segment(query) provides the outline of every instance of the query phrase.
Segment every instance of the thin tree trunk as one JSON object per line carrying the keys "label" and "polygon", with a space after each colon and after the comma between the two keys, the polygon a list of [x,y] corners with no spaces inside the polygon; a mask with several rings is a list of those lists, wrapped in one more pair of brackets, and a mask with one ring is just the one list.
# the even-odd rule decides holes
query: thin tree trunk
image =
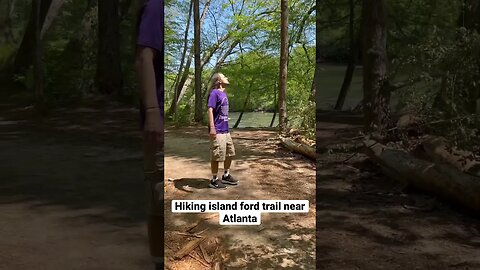
{"label": "thin tree trunk", "polygon": [[287,80],[288,50],[288,0],[281,0],[281,27],[280,31],[281,43],[280,62],[279,83],[279,132],[282,133],[286,132],[287,126],[287,107],[286,100],[287,84]]}
{"label": "thin tree trunk", "polygon": [[15,42],[15,37],[13,31],[13,24],[12,17],[14,13],[15,9],[16,0],[8,0],[6,9],[5,10],[5,18],[1,26],[3,29],[3,34],[4,38],[3,42],[7,44],[11,44],[11,43]]}
{"label": "thin tree trunk", "polygon": [[[182,91],[183,88],[186,81],[189,76],[191,63],[193,59],[194,51],[194,45],[192,44],[185,66],[183,69],[183,73],[178,84],[175,85],[175,91],[178,92]],[[206,16],[211,0],[207,0],[204,7],[201,18],[200,19],[200,29],[202,28],[204,20]],[[168,115],[171,115],[173,111],[172,107],[173,103],[172,104],[168,111]],[[177,100],[176,104],[179,104],[181,99],[181,95],[180,95],[178,100]],[[194,1],[196,0],[191,0]]]}
{"label": "thin tree trunk", "polygon": [[253,87],[253,78],[250,82],[249,86],[249,90],[247,94],[247,96],[244,102],[244,105],[238,119],[237,120],[233,127],[233,128],[237,128],[240,123],[244,113],[246,109],[250,99],[252,87]]}
{"label": "thin tree trunk", "polygon": [[390,122],[390,91],[386,85],[387,63],[386,40],[386,29],[385,6],[384,0],[364,0],[362,12],[363,34],[363,60],[364,64],[363,75],[364,108],[365,126],[368,131],[376,130],[383,132]]}
{"label": "thin tree trunk", "polygon": [[461,22],[460,26],[462,26],[470,30],[475,30],[480,33],[480,20],[479,16],[480,10],[480,1],[478,0],[464,0],[463,2],[461,15],[461,19],[458,20]]}
{"label": "thin tree trunk", "polygon": [[[466,6],[464,6],[465,12],[464,18],[465,20],[465,27],[470,30],[480,33],[480,0],[468,0],[464,2],[466,2]],[[477,101],[480,97],[480,92],[476,86],[471,87],[468,91],[469,98],[466,102],[466,108],[465,108],[468,113],[475,114],[477,111]],[[480,71],[480,64],[479,69]]]}
{"label": "thin tree trunk", "polygon": [[355,70],[356,50],[355,42],[354,23],[354,19],[355,13],[354,15],[355,5],[354,0],[349,0],[350,9],[349,24],[350,51],[348,67],[347,68],[340,92],[335,106],[335,110],[342,110],[347,95],[350,89],[353,76]]}
{"label": "thin tree trunk", "polygon": [[[19,73],[24,73],[33,63],[35,58],[36,28],[36,5],[31,5],[33,6],[31,15],[28,23],[21,43],[14,60],[13,67],[14,72]],[[51,4],[53,0],[33,0],[37,1],[40,6],[39,23],[39,28],[41,33],[42,26]]]}
{"label": "thin tree trunk", "polygon": [[41,9],[41,0],[34,0],[32,3],[32,11],[34,26],[35,41],[34,54],[34,70],[35,92],[36,102],[35,107],[39,112],[43,112],[45,108],[45,102],[43,88],[44,85],[43,80],[43,74],[42,51],[41,28],[42,28]]}
{"label": "thin tree trunk", "polygon": [[199,0],[194,0],[194,49],[195,71],[195,113],[194,118],[195,122],[201,122],[203,117],[201,93],[201,71],[200,48],[200,17],[199,4]]}
{"label": "thin tree trunk", "polygon": [[118,0],[102,0],[98,2],[98,46],[97,61],[96,84],[100,93],[107,94],[117,93],[121,92],[123,83],[120,59],[120,52],[119,43],[120,39],[119,32]]}
{"label": "thin tree trunk", "polygon": [[63,5],[65,1],[63,0],[53,0],[50,6],[44,22],[42,26],[41,31],[40,37],[42,40],[46,32],[50,27],[53,21],[57,15]]}
{"label": "thin tree trunk", "polygon": [[[312,100],[316,102],[316,94],[318,93],[317,89],[320,85],[319,86],[320,74],[320,69],[321,59],[320,50],[320,46],[316,46],[316,59],[315,70],[314,81],[313,85],[314,88],[312,92]],[[317,30],[321,29],[320,12],[320,5],[318,2],[316,5],[316,28]],[[320,44],[321,43],[321,39],[319,34],[317,32],[316,37],[316,44]]]}
{"label": "thin tree trunk", "polygon": [[178,106],[180,102],[187,90],[191,83],[193,79],[193,76],[189,74],[179,94],[178,100],[176,105],[178,109]]}
{"label": "thin tree trunk", "polygon": [[184,34],[184,44],[181,59],[178,72],[176,76],[172,87],[174,90],[174,98],[172,101],[172,103],[168,114],[170,115],[173,113],[175,116],[177,113],[177,107],[180,94],[180,89],[174,86],[176,86],[181,75],[188,47],[188,31],[190,27],[191,15],[193,7],[193,1],[190,1],[188,17],[186,26]]}
{"label": "thin tree trunk", "polygon": [[270,125],[270,127],[274,127],[273,126],[276,116],[278,107],[277,100],[277,88],[275,84],[273,90],[274,94],[274,112]]}
{"label": "thin tree trunk", "polygon": [[127,17],[130,9],[131,8],[132,0],[124,0],[120,2],[119,11],[119,19],[122,21]]}

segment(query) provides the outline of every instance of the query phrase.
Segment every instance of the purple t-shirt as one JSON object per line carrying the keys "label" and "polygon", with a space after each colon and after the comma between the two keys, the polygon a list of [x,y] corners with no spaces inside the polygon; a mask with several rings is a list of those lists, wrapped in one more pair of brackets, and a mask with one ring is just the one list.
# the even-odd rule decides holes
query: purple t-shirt
{"label": "purple t-shirt", "polygon": [[228,120],[228,116],[229,104],[227,96],[225,92],[218,89],[214,89],[209,93],[208,104],[208,108],[213,108],[214,123],[217,134],[228,133],[229,131]]}
{"label": "purple t-shirt", "polygon": [[[164,4],[163,0],[146,0],[140,19],[138,27],[137,45],[152,48],[157,51],[154,61],[154,65],[156,84],[157,96],[157,100],[162,117],[163,119],[164,109],[164,67],[163,63],[164,57],[163,35],[164,27]],[[141,113],[142,111],[142,123],[144,120],[144,109],[142,103]]]}

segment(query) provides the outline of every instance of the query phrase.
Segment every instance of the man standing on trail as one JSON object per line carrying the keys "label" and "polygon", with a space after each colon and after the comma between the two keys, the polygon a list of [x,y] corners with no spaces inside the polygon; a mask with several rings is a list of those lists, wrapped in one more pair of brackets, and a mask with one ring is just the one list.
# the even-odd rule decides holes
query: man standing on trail
{"label": "man standing on trail", "polygon": [[[232,161],[232,157],[235,156],[235,151],[232,139],[229,132],[228,117],[229,103],[225,89],[229,84],[228,78],[221,73],[215,73],[212,78],[211,91],[208,98],[208,114],[210,139],[211,167],[212,177],[210,183],[210,187],[217,189],[224,189],[227,187],[223,184],[237,185],[238,181],[231,176],[230,172],[230,168]],[[224,162],[224,173],[220,181],[217,175],[218,173],[219,163],[219,162]]]}
{"label": "man standing on trail", "polygon": [[163,45],[164,13],[163,0],[146,0],[139,14],[137,28],[137,44],[136,65],[139,81],[141,97],[141,113],[144,142],[144,172],[148,205],[148,231],[150,251],[156,269],[164,269],[164,208],[163,204],[164,194],[164,172],[163,167],[164,131],[164,74],[164,50]]}

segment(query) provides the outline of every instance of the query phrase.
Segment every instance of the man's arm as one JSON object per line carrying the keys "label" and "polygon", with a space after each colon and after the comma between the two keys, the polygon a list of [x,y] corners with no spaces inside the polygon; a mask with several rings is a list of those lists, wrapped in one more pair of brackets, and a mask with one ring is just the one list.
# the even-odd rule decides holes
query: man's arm
{"label": "man's arm", "polygon": [[154,49],[147,47],[139,46],[137,50],[136,67],[137,73],[139,78],[140,86],[140,94],[144,105],[146,110],[150,110],[152,109],[159,108],[157,97],[155,73],[153,61],[156,53],[158,53]]}
{"label": "man's arm", "polygon": [[210,137],[211,139],[215,139],[216,135],[216,131],[214,123],[213,109],[214,108],[210,107],[208,109],[208,115],[210,131]]}

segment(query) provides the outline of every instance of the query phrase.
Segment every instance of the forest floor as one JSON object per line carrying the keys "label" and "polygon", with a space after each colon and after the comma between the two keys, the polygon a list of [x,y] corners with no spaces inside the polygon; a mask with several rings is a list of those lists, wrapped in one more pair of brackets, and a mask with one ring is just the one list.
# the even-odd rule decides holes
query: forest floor
{"label": "forest floor", "polygon": [[361,126],[361,119],[357,116],[335,116],[321,117],[317,115],[317,149],[320,153],[317,165],[317,191],[318,195],[317,208],[317,256],[319,269],[480,269],[480,219],[455,207],[448,203],[419,191],[410,189],[388,178],[364,155],[359,153],[358,142],[352,138],[358,137]]}
{"label": "forest floor", "polygon": [[[261,218],[262,226],[219,226],[218,214],[206,220],[193,231],[197,232],[209,229],[202,235],[218,236],[226,269],[315,269],[315,163],[284,150],[280,147],[274,131],[251,129],[236,130],[232,132],[238,159],[233,163],[231,172],[241,183],[237,186],[230,186],[225,190],[213,190],[208,187],[210,174],[208,134],[205,127],[193,128],[167,129],[165,140],[165,175],[167,179],[166,192],[166,208],[170,209],[172,199],[200,199],[241,200],[246,199],[269,200],[310,200],[310,213],[293,214],[263,213]],[[167,247],[166,256],[170,258],[182,246],[193,238],[178,233],[184,232],[210,214],[172,213],[166,210],[166,239]],[[197,261],[203,254],[197,251],[195,256],[197,260],[189,257],[181,261],[169,260],[171,269],[209,269]]]}
{"label": "forest floor", "polygon": [[[317,147],[321,154],[317,163],[317,192],[320,199],[315,208],[315,184],[312,180],[315,164],[280,148],[272,131],[246,129],[233,132],[239,157],[232,172],[243,182],[224,191],[207,189],[209,173],[207,138],[203,127],[168,128],[166,135],[166,182],[167,258],[192,238],[183,234],[187,228],[202,221],[197,229],[207,235],[217,238],[228,269],[264,269],[281,267],[287,269],[314,269],[316,243],[319,269],[480,269],[480,220],[447,203],[418,191],[410,190],[387,178],[363,154],[355,154],[354,141],[360,126],[337,118],[334,122],[323,119],[318,125]],[[114,103],[98,103],[71,109],[58,109],[41,119],[30,106],[22,106],[2,100],[0,107],[0,233],[0,269],[18,270],[33,266],[37,269],[152,269],[147,246],[141,145],[137,111]],[[218,226],[218,217],[201,214],[170,214],[170,199],[214,199],[308,199],[312,203],[309,214],[262,214],[262,226]],[[197,249],[181,261],[167,260],[172,269],[207,269]],[[314,237],[316,209],[317,213],[317,244]]]}
{"label": "forest floor", "polygon": [[[48,116],[40,118],[31,106],[21,106],[13,102],[9,103],[4,100],[0,106],[0,198],[0,245],[2,249],[0,256],[0,269],[18,270],[33,266],[37,269],[151,269],[146,233],[144,185],[143,181],[141,143],[137,111],[114,103],[98,102],[75,108],[54,110]],[[211,229],[204,233],[219,240],[218,246],[228,269],[264,269],[281,267],[293,269],[315,269],[315,163],[281,149],[275,138],[275,132],[267,130],[238,130],[233,133],[239,160],[235,162],[231,172],[241,180],[240,185],[223,190],[207,189],[209,173],[208,152],[208,138],[203,126],[182,129],[168,128],[166,135],[166,221],[166,257],[171,258],[172,253],[193,238],[179,234],[187,226],[205,220],[198,228],[205,226]],[[261,226],[218,226],[218,216],[207,220],[201,214],[171,214],[170,199],[307,199],[311,202],[309,214],[263,214]],[[171,269],[208,269],[202,261],[193,258],[199,255],[198,248],[182,260],[166,260]]]}

